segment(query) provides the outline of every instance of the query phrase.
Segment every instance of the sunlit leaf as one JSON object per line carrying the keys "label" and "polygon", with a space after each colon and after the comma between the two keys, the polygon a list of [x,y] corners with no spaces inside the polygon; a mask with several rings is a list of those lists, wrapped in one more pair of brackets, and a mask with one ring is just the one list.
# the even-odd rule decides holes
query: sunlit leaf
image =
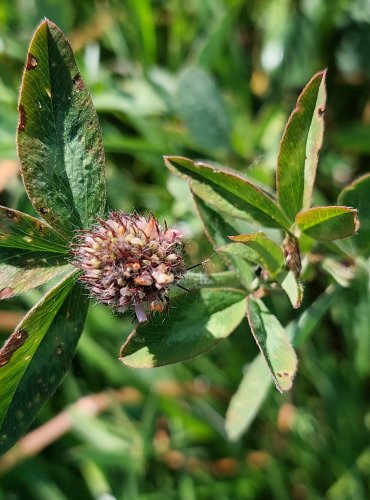
{"label": "sunlit leaf", "polygon": [[245,297],[246,293],[240,290],[223,288],[215,289],[211,288],[179,295],[171,301],[168,319],[164,321],[162,316],[156,316],[149,322],[138,326],[130,335],[121,350],[120,359],[127,366],[139,368],[147,368],[169,364],[190,359],[209,350],[226,337],[237,327],[244,317],[246,308]]}
{"label": "sunlit leaf", "polygon": [[[247,430],[260,409],[265,399],[272,384],[272,378],[264,357],[260,353],[246,369],[242,380],[236,392],[231,399],[230,403],[226,416],[225,429],[230,440],[236,440]],[[293,340],[294,346],[300,346],[304,342],[314,333],[323,317],[327,312],[338,292],[339,288],[331,285],[328,289],[317,298],[304,312],[297,320],[291,322],[286,328],[289,338]]]}
{"label": "sunlit leaf", "polygon": [[263,232],[259,231],[257,233],[245,234],[230,236],[231,241],[242,243],[253,250],[258,256],[262,265],[267,269],[272,276],[276,274],[284,265],[284,257],[283,252],[280,246],[266,236]]}
{"label": "sunlit leaf", "polygon": [[278,278],[278,280],[282,288],[288,296],[290,302],[294,308],[299,308],[302,302],[304,290],[303,285],[295,275],[292,271],[288,271],[281,274]]}
{"label": "sunlit leaf", "polygon": [[262,301],[249,299],[247,302],[247,315],[251,331],[257,343],[259,348],[267,363],[272,375],[277,388],[281,391],[288,391],[292,386],[293,380],[297,367],[297,358],[284,329],[278,320],[267,308]]}
{"label": "sunlit leaf", "polygon": [[300,210],[309,208],[315,179],[318,160],[318,154],[322,144],[324,128],[324,114],[326,103],[326,89],[325,84],[326,70],[316,74],[310,81],[299,96],[296,106],[291,115],[287,124],[282,138],[278,157],[277,178],[277,192],[279,204],[286,215],[292,221]]}
{"label": "sunlit leaf", "polygon": [[98,119],[90,97],[75,62],[71,48],[63,34],[56,25],[48,20],[44,20],[38,27],[30,44],[25,67],[19,101],[19,116],[17,140],[23,178],[29,197],[35,208],[45,220],[61,234],[67,234],[76,227],[88,227],[98,213],[102,213],[105,207],[104,154]]}
{"label": "sunlit leaf", "polygon": [[73,271],[36,304],[17,327],[0,351],[0,384],[2,388],[2,398],[0,402],[0,454],[12,445],[28,427],[38,412],[43,403],[51,396],[60,383],[69,367],[76,348],[77,342],[82,330],[87,310],[87,300],[83,295],[80,285],[75,285],[76,271]]}
{"label": "sunlit leaf", "polygon": [[330,241],[347,237],[352,235],[359,230],[359,222],[357,216],[357,210],[342,206],[330,206],[326,207],[316,207],[298,213],[296,217],[296,223],[300,230],[309,236],[319,241]]}
{"label": "sunlit leaf", "polygon": [[249,290],[252,288],[253,281],[256,277],[255,272],[255,265],[259,260],[258,255],[251,249],[240,243],[231,243],[217,248],[218,255],[225,255],[232,264],[235,271],[240,282],[243,283],[244,287]]}
{"label": "sunlit leaf", "polygon": [[[179,176],[188,180],[195,180],[209,186],[216,194],[215,198],[220,204],[224,198],[225,202],[221,209],[225,210],[230,205],[240,211],[244,211],[255,220],[268,227],[282,227],[289,230],[290,224],[275,201],[267,194],[258,187],[238,173],[230,170],[181,157],[172,157],[168,156],[164,158],[166,166],[174,173]],[[199,188],[195,191],[198,196],[203,197]],[[206,202],[208,198],[204,198]]]}

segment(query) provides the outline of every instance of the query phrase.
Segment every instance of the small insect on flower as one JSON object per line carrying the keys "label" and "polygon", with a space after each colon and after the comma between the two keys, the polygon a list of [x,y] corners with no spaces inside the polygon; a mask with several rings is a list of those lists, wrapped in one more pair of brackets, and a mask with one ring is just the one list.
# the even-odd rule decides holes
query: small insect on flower
{"label": "small insect on flower", "polygon": [[83,271],[81,278],[97,301],[110,306],[119,312],[123,312],[130,308],[134,309],[139,323],[147,320],[147,311],[163,311],[168,301],[168,291],[170,286],[177,283],[183,276],[185,269],[182,253],[182,233],[176,229],[161,228],[154,216],[145,217],[134,214],[127,214],[118,211],[111,213],[107,220],[100,219],[90,230],[79,232],[72,246],[72,252],[75,257],[73,264]]}

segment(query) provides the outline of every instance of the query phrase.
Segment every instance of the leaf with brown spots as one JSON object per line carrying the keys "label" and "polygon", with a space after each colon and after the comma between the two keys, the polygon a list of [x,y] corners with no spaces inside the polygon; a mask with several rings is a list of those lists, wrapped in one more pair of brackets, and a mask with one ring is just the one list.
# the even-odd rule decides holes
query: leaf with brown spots
{"label": "leaf with brown spots", "polygon": [[0,206],[0,247],[28,250],[29,251],[39,251],[64,254],[68,251],[68,243],[63,239],[45,222],[36,218],[16,210],[11,209],[6,207]]}
{"label": "leaf with brown spots", "polygon": [[[0,454],[4,453],[27,429],[43,404],[54,392],[60,383],[69,367],[74,354],[79,337],[82,331],[87,311],[88,301],[84,296],[79,284],[75,284],[77,272],[73,271],[43,297],[31,310],[21,322],[0,352],[0,360],[5,361],[0,368],[0,385],[2,392],[0,402]],[[27,336],[23,333],[18,340],[20,332],[28,332]]]}
{"label": "leaf with brown spots", "polygon": [[15,330],[0,350],[0,368],[5,365],[10,361],[11,357],[16,350],[25,342],[28,337],[28,332],[25,330]]}
{"label": "leaf with brown spots", "polygon": [[297,367],[297,358],[294,350],[284,329],[276,317],[270,312],[262,301],[249,299],[247,307],[247,316],[251,331],[261,352],[265,359],[270,370],[276,386],[280,391],[288,391],[292,386],[293,380]]}
{"label": "leaf with brown spots", "polygon": [[38,27],[30,44],[25,66],[19,101],[19,116],[17,140],[23,180],[30,199],[35,208],[59,234],[70,236],[73,229],[89,227],[97,215],[103,213],[106,201],[104,171],[104,153],[99,122],[90,96],[84,84],[74,59],[71,47],[63,34],[55,24],[46,19]]}
{"label": "leaf with brown spots", "polygon": [[278,157],[277,174],[277,194],[279,205],[288,218],[293,222],[296,215],[300,210],[310,208],[313,188],[315,180],[319,153],[322,145],[324,129],[324,112],[326,104],[326,71],[321,71],[313,77],[303,90],[298,99],[296,106],[287,122],[281,142]]}
{"label": "leaf with brown spots", "polygon": [[73,268],[63,257],[57,254],[42,252],[28,252],[25,250],[18,250],[3,248],[0,254],[0,300],[7,299],[43,285],[53,278],[69,271]]}

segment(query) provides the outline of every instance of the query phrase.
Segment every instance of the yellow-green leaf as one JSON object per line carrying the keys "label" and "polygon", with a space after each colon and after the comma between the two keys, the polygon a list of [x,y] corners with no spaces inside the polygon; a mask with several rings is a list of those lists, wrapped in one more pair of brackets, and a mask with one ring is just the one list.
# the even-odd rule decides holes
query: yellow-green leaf
{"label": "yellow-green leaf", "polygon": [[326,89],[325,85],[326,71],[321,71],[314,76],[306,86],[298,98],[296,106],[287,123],[282,139],[278,156],[277,177],[277,193],[279,205],[289,219],[293,221],[297,212],[310,207],[317,167],[319,150],[321,149],[324,129],[324,114],[326,103]]}
{"label": "yellow-green leaf", "polygon": [[352,235],[359,230],[359,221],[357,215],[357,210],[352,208],[341,206],[328,206],[326,207],[315,207],[298,213],[296,217],[296,223],[300,230],[309,236],[319,241],[330,241],[345,238]]}
{"label": "yellow-green leaf", "polygon": [[247,315],[251,331],[257,343],[259,348],[269,367],[276,385],[280,391],[288,391],[292,386],[293,380],[297,367],[297,358],[293,348],[284,329],[278,320],[267,308],[262,301],[250,299],[247,302]]}

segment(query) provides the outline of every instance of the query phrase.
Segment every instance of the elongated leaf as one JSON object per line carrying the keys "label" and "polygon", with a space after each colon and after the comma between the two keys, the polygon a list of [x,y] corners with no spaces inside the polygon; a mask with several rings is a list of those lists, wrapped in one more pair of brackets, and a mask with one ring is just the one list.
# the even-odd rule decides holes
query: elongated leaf
{"label": "elongated leaf", "polygon": [[156,316],[149,322],[139,326],[130,335],[121,350],[120,358],[123,363],[130,367],[147,368],[169,364],[190,359],[209,350],[233,331],[243,319],[246,307],[245,300],[245,292],[234,289],[220,288],[218,289],[205,289],[187,294],[182,294],[172,300],[170,307],[169,316],[165,322],[161,316]]}
{"label": "elongated leaf", "polygon": [[353,244],[366,256],[370,256],[370,174],[366,174],[353,182],[341,192],[338,199],[338,203],[358,209],[358,214],[360,221],[360,230],[352,240]]}
{"label": "elongated leaf", "polygon": [[293,380],[297,366],[297,357],[290,343],[287,335],[279,321],[267,308],[261,300],[256,301],[251,299],[247,301],[247,315],[251,331],[257,343],[259,348],[269,367],[277,388],[281,391],[288,391],[292,386]]}
{"label": "elongated leaf", "polygon": [[207,71],[201,68],[192,66],[185,69],[180,76],[174,96],[174,106],[180,116],[185,123],[192,137],[197,144],[203,148],[215,150],[222,149],[227,150],[229,146],[230,123],[225,104],[215,82]]}
{"label": "elongated leaf", "polygon": [[[267,395],[272,382],[270,371],[267,368],[266,362],[261,352],[246,370],[242,380],[236,392],[230,401],[230,405],[226,414],[226,431],[229,439],[235,441],[247,430],[260,409]],[[339,287],[330,285],[327,290],[316,299],[296,321],[292,321],[286,328],[289,338],[293,340],[295,346],[301,346],[314,332],[338,293]]]}
{"label": "elongated leaf", "polygon": [[[216,193],[219,200],[226,199],[225,208],[229,204],[241,211],[245,211],[255,220],[268,227],[281,227],[288,229],[290,224],[274,200],[262,190],[249,181],[243,178],[240,174],[211,165],[181,157],[170,157],[164,157],[165,165],[174,173],[179,176],[188,180],[194,180],[201,182],[210,187]],[[197,189],[196,194],[201,197],[201,192]]]}
{"label": "elongated leaf", "polygon": [[88,302],[78,284],[74,285],[75,279],[75,274],[70,274],[44,297],[26,316],[9,339],[0,352],[0,385],[1,389],[0,410],[0,453],[5,452],[27,429],[43,404],[54,392],[60,383],[69,367],[85,320]]}
{"label": "elongated leaf", "polygon": [[57,254],[41,252],[28,252],[24,250],[19,250],[6,248],[1,250],[0,255],[0,300],[9,298],[37,287],[47,282],[54,277],[65,272],[71,271],[72,268],[65,259]]}
{"label": "elongated leaf", "polygon": [[263,355],[258,355],[246,370],[242,380],[236,392],[231,398],[225,419],[225,428],[227,436],[231,441],[235,441],[243,434],[255,417],[267,395],[272,382],[270,372]]}
{"label": "elongated leaf", "polygon": [[75,62],[71,48],[62,32],[50,20],[44,20],[38,27],[30,44],[25,67],[19,101],[18,148],[24,182],[31,201],[36,210],[61,234],[68,233],[75,228],[89,226],[97,214],[102,213],[105,207],[104,154],[98,119],[89,94],[85,87]]}
{"label": "elongated leaf", "polygon": [[330,206],[326,207],[317,207],[306,210],[299,213],[296,218],[296,223],[300,230],[309,236],[319,241],[331,241],[337,239],[341,239],[352,235],[359,230],[359,222],[357,216],[357,210],[342,206]]}
{"label": "elongated leaf", "polygon": [[270,239],[261,231],[256,233],[231,236],[229,238],[233,241],[242,243],[253,250],[258,256],[262,264],[269,272],[273,277],[284,265],[284,257],[283,252],[280,246]]}
{"label": "elongated leaf", "polygon": [[66,243],[48,224],[40,220],[16,210],[11,209],[6,207],[0,206],[0,247],[4,247],[28,250],[29,251],[44,251],[56,253],[66,253],[67,248]]}
{"label": "elongated leaf", "polygon": [[322,144],[324,128],[324,114],[326,103],[326,89],[325,84],[326,70],[316,74],[305,87],[298,99],[296,106],[289,119],[282,138],[278,157],[277,176],[277,192],[279,205],[290,220],[294,220],[295,216],[300,210],[309,208],[316,174],[318,159],[318,154]]}

